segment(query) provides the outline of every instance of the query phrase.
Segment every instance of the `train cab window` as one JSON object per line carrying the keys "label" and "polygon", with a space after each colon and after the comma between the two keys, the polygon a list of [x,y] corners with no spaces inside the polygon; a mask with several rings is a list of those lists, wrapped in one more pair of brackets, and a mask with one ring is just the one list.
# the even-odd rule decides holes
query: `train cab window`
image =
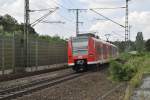
{"label": "train cab window", "polygon": [[73,51],[73,55],[83,55],[88,54],[88,38],[73,38],[72,41]]}

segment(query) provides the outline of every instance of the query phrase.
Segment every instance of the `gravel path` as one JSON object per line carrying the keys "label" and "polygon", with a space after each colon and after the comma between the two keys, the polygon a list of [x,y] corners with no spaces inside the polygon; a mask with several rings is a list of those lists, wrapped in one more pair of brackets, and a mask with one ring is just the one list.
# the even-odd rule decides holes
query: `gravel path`
{"label": "gravel path", "polygon": [[134,91],[134,96],[133,94],[132,100],[150,100],[150,76],[148,76],[144,78],[143,81],[142,85]]}
{"label": "gravel path", "polygon": [[[116,86],[118,84],[113,83],[107,79],[107,72],[106,70],[104,71],[94,72],[90,72],[87,74],[72,80],[70,80],[68,81],[55,86],[47,88],[37,92],[35,92],[32,94],[27,95],[16,99],[19,100],[98,100],[99,97],[103,95],[110,90]],[[122,99],[124,92],[124,88],[118,88],[120,89],[114,92],[113,91],[113,95],[111,95],[106,99],[104,100],[120,100]]]}

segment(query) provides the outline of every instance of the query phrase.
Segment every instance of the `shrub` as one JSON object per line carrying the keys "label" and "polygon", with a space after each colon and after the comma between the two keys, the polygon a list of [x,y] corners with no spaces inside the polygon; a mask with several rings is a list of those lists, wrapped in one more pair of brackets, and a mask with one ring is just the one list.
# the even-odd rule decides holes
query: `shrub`
{"label": "shrub", "polygon": [[127,64],[127,63],[123,65],[123,64],[116,61],[112,61],[111,60],[110,65],[109,71],[111,79],[117,81],[127,81],[131,79],[135,74],[137,70],[136,71],[136,67],[130,64]]}
{"label": "shrub", "polygon": [[110,69],[109,67],[110,76],[113,80],[118,81],[119,81],[120,77],[121,79],[122,67],[123,65],[120,63],[116,61],[113,61],[113,59],[110,63]]}

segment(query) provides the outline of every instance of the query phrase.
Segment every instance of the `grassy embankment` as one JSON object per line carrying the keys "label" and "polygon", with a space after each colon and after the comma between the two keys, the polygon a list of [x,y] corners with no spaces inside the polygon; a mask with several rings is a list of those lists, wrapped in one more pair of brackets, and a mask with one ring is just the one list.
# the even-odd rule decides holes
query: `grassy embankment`
{"label": "grassy embankment", "polygon": [[110,68],[110,78],[114,81],[120,81],[118,82],[127,81],[128,83],[128,87],[127,87],[124,100],[129,100],[131,95],[132,95],[133,91],[136,87],[140,85],[143,75],[148,74],[150,73],[150,53],[145,53],[141,54],[137,54],[135,55],[127,54],[123,54],[119,57],[119,61],[111,61]]}

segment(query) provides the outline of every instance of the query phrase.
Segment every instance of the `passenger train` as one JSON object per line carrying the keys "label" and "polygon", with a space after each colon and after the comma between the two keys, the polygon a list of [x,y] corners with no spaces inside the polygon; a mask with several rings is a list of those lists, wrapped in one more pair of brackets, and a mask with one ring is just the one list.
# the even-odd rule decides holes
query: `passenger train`
{"label": "passenger train", "polygon": [[111,58],[116,59],[118,55],[118,48],[114,45],[108,42],[106,42],[96,37],[94,34],[89,33],[87,34],[80,34],[76,36],[78,37],[73,37],[68,40],[68,65],[71,66],[72,66],[73,70],[77,71],[75,72],[85,71],[89,65],[100,64],[108,63],[110,59]]}

